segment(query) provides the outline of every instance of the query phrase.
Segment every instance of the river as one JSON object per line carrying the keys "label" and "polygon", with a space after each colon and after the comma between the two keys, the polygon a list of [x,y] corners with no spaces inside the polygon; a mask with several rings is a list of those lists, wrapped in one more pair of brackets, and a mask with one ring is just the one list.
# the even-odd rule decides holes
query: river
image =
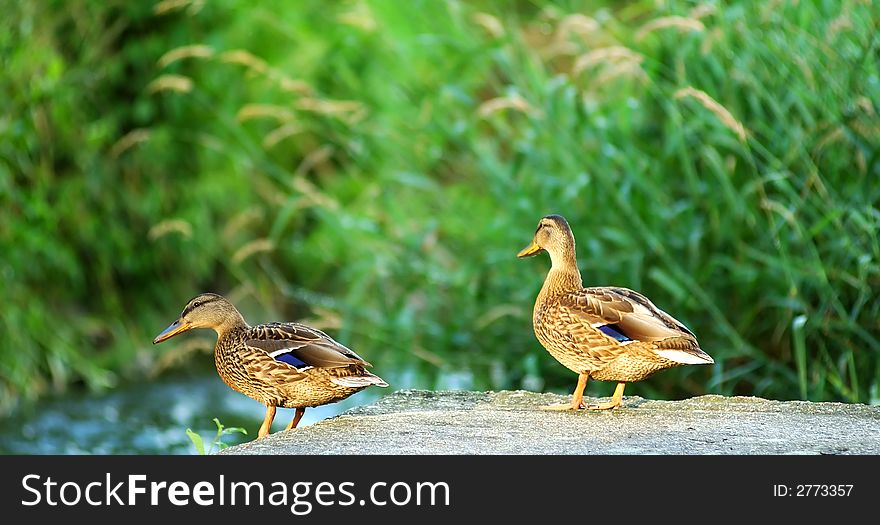
{"label": "river", "polygon": [[[228,388],[213,371],[200,370],[180,373],[153,381],[126,385],[103,394],[75,393],[22,407],[9,417],[0,419],[0,454],[195,454],[196,450],[185,429],[190,428],[202,435],[207,445],[213,442],[217,429],[212,419],[217,417],[224,426],[246,428],[248,435],[233,433],[223,436],[222,441],[230,445],[254,439],[265,414],[265,406]],[[338,403],[307,409],[298,427],[307,426],[356,406],[372,403],[391,389],[369,388]],[[294,410],[279,408],[272,431],[282,431],[294,415]]]}

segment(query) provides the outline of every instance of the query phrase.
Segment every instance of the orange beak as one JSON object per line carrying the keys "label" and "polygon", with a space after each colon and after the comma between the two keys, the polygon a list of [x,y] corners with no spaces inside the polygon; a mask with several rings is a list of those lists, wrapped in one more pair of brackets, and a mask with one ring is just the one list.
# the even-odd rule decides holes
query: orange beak
{"label": "orange beak", "polygon": [[164,330],[153,340],[153,344],[158,344],[176,335],[189,330],[193,328],[192,324],[182,319],[178,319],[170,325]]}
{"label": "orange beak", "polygon": [[541,247],[533,241],[528,247],[527,247],[520,251],[517,255],[518,258],[521,258],[533,256],[543,251],[543,248]]}

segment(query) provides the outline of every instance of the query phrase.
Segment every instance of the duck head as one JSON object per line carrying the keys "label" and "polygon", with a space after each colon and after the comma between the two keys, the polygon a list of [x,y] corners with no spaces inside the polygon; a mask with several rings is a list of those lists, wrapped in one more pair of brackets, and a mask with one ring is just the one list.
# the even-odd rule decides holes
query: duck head
{"label": "duck head", "polygon": [[549,253],[554,265],[574,256],[575,250],[575,240],[569,225],[565,218],[559,215],[547,215],[540,220],[531,244],[518,253],[517,257],[521,258],[533,256],[545,251]]}
{"label": "duck head", "polygon": [[153,344],[158,344],[179,334],[197,328],[209,328],[221,333],[233,324],[244,323],[242,316],[234,306],[221,295],[210,293],[202,293],[191,299],[184,308],[178,319],[164,330],[153,340]]}

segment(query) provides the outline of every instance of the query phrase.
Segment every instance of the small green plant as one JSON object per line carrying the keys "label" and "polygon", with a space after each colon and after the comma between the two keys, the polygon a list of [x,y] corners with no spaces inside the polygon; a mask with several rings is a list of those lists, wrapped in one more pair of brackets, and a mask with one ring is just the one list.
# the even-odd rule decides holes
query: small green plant
{"label": "small green plant", "polygon": [[186,433],[195,447],[198,454],[203,455],[213,454],[230,446],[222,441],[222,436],[233,433],[239,433],[247,435],[246,429],[239,427],[226,427],[220,422],[218,418],[214,418],[213,420],[217,427],[217,432],[209,448],[206,451],[205,442],[201,435],[188,428],[186,429]]}

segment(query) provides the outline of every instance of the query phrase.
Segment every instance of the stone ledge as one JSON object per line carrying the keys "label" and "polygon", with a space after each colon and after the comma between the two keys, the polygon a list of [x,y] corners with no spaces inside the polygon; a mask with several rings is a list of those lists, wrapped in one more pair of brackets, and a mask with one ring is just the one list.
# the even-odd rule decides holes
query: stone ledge
{"label": "stone ledge", "polygon": [[880,454],[880,407],[858,404],[775,401],[758,398],[709,395],[678,401],[657,401],[625,396],[622,409],[614,411],[547,412],[538,406],[569,401],[567,396],[519,391],[482,392],[402,390],[387,396],[371,405],[359,407],[308,427],[282,432],[224,450],[223,454],[591,454]]}

